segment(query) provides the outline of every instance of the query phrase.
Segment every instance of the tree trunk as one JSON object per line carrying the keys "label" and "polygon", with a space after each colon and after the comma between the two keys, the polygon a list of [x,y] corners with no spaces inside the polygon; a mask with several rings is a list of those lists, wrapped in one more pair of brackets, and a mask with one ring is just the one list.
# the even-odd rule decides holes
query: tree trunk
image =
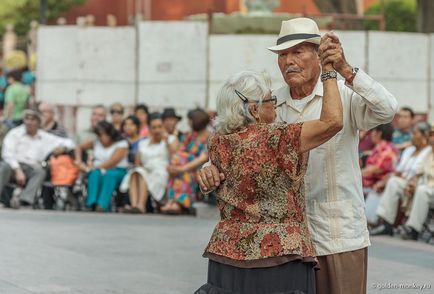
{"label": "tree trunk", "polygon": [[417,3],[417,27],[419,32],[428,33],[434,32],[434,1],[432,0],[418,0]]}
{"label": "tree trunk", "polygon": [[[355,15],[359,14],[358,8],[359,0],[314,0],[322,14],[323,13],[347,14],[351,14]],[[340,18],[336,18],[333,22],[332,28],[340,30],[354,30],[363,29],[363,22],[360,20],[355,20]]]}
{"label": "tree trunk", "polygon": [[358,10],[357,9],[357,5],[356,0],[315,0],[315,2],[319,9],[322,13],[344,13],[357,14]]}

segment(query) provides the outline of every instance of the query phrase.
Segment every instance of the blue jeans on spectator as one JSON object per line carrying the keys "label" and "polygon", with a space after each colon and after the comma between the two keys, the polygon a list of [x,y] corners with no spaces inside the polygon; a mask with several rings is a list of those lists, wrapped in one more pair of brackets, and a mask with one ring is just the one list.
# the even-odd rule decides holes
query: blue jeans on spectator
{"label": "blue jeans on spectator", "polygon": [[88,175],[88,193],[86,203],[87,206],[90,207],[96,204],[101,207],[107,211],[110,207],[112,195],[115,190],[120,184],[127,171],[125,168],[114,168],[110,169],[107,169],[104,175],[99,168],[91,171]]}

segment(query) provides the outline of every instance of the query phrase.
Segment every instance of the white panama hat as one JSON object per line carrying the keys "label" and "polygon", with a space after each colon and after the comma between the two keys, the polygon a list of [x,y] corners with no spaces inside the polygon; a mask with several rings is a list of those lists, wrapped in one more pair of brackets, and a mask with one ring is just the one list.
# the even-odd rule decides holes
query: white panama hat
{"label": "white panama hat", "polygon": [[321,38],[318,26],[315,21],[309,18],[297,18],[286,21],[282,21],[281,29],[278,38],[276,46],[268,47],[269,50],[275,53],[290,48],[303,42],[308,42],[319,45]]}

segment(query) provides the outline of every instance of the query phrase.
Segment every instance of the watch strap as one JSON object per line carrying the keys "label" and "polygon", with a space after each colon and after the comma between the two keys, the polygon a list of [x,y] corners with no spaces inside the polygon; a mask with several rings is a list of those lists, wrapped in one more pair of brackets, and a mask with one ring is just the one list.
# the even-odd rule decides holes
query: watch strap
{"label": "watch strap", "polygon": [[321,74],[321,82],[323,82],[329,79],[336,79],[337,77],[337,72],[333,70],[334,71],[331,71],[325,72]]}

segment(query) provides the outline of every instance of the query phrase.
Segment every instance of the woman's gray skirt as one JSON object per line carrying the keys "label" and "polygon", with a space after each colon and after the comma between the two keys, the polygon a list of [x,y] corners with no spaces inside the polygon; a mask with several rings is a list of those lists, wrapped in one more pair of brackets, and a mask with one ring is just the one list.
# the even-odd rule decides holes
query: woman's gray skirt
{"label": "woman's gray skirt", "polygon": [[315,294],[315,272],[313,264],[299,261],[298,260],[285,263],[277,266],[264,268],[240,268],[224,264],[209,260],[208,271],[208,282],[197,290],[194,294],[289,294]]}

